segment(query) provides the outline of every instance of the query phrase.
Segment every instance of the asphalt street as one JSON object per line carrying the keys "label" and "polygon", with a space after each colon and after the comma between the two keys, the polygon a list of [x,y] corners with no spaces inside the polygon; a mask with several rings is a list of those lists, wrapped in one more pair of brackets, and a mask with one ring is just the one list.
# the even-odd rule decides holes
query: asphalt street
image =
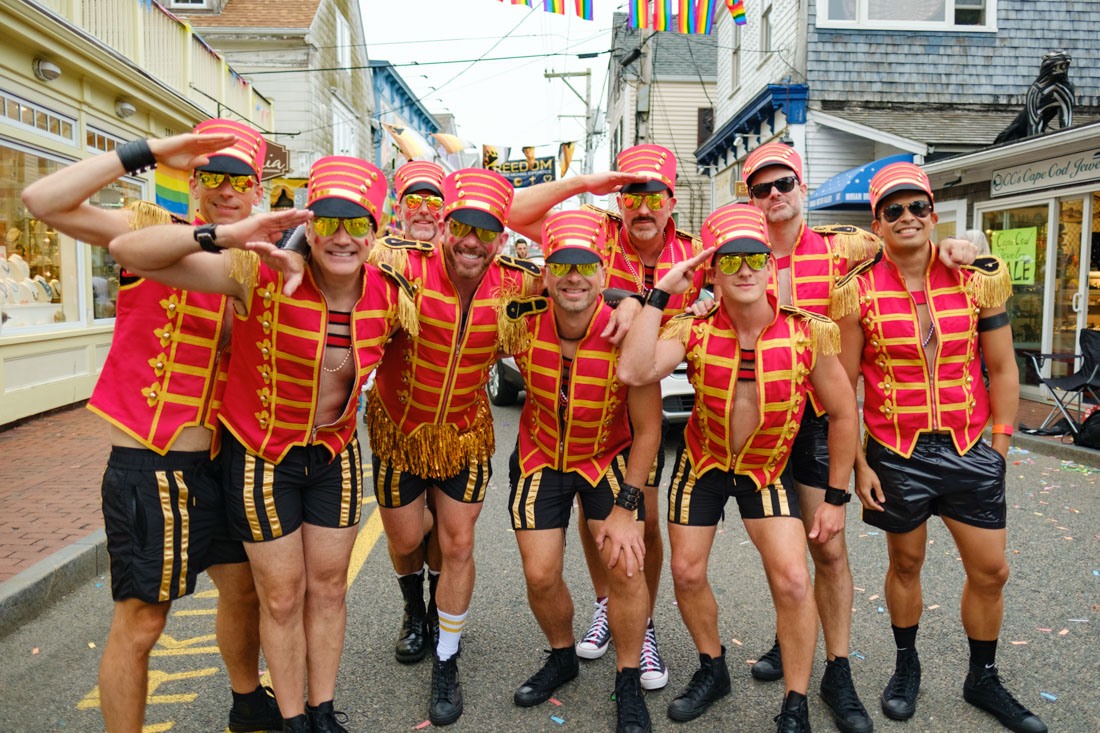
{"label": "asphalt street", "polygon": [[[1097,660],[1100,656],[1100,474],[1047,456],[1014,450],[1009,457],[1009,579],[998,666],[1010,689],[1055,731],[1100,732]],[[460,663],[466,710],[452,731],[614,731],[614,655],[582,664],[580,677],[557,692],[554,703],[521,710],[512,703],[512,691],[541,665],[546,644],[527,606],[520,559],[507,515],[507,459],[515,439],[520,407],[494,408],[498,443],[492,484],[479,522],[476,553],[478,576]],[[949,534],[938,520],[930,521],[928,554],[924,572],[924,613],[917,642],[924,670],[916,717],[907,723],[890,722],[880,712],[878,698],[892,670],[894,653],[882,590],[887,558],[884,536],[860,522],[858,507],[849,505],[847,534],[855,584],[851,661],[856,685],[879,731],[976,732],[1002,730],[992,718],[966,704],[961,697],[967,650],[958,612],[964,574]],[[719,601],[720,627],[734,684],[734,692],[694,723],[674,724],[664,710],[697,667],[697,655],[675,606],[667,558],[655,615],[660,647],[672,671],[669,687],[646,695],[656,731],[770,731],[783,694],[782,683],[758,683],[748,675],[749,662],[769,648],[773,635],[773,612],[759,560],[731,504],[729,520],[718,529],[709,574]],[[0,731],[102,731],[95,676],[112,613],[108,576],[91,581],[0,642]],[[400,618],[400,600],[373,499],[366,502],[348,599],[349,624],[335,708],[347,712],[351,731],[406,731],[427,726],[428,662],[406,667],[394,661],[392,647]],[[198,593],[175,604],[165,635],[153,651],[146,731],[223,731],[230,701],[228,683],[214,640],[215,590],[205,577]],[[576,607],[574,626],[579,637],[588,627],[592,597],[579,544],[571,526],[565,566]],[[816,691],[824,665],[820,638],[811,687],[810,714],[815,731],[836,730]]]}

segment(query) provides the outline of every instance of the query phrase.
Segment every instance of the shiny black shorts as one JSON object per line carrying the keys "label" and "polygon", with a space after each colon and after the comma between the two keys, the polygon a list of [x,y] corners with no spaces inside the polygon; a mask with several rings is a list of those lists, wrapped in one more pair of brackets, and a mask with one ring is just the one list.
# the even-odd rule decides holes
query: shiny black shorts
{"label": "shiny black shorts", "polygon": [[193,593],[198,573],[214,564],[246,562],[247,558],[242,545],[229,539],[219,467],[210,461],[208,452],[171,451],[163,456],[146,449],[114,446],[111,451],[101,487],[102,506],[111,572],[112,598],[117,601],[135,598],[147,603],[166,602]]}
{"label": "shiny black shorts", "polygon": [[980,441],[965,454],[959,455],[950,436],[943,434],[926,434],[919,437],[911,457],[905,458],[872,439],[868,439],[867,461],[880,480],[886,499],[883,513],[863,508],[862,517],[864,522],[888,532],[903,533],[914,530],[935,514],[978,528],[999,529],[1006,527],[1005,473],[1006,461],[984,441]]}
{"label": "shiny black shorts", "polygon": [[811,405],[807,404],[799,430],[793,443],[788,461],[779,481],[790,493],[795,491],[794,482],[807,486],[823,490],[829,486],[828,415],[816,416]]}
{"label": "shiny black shorts", "polygon": [[[575,495],[579,500],[586,520],[602,521],[610,514],[621,485],[624,481],[629,451],[625,450],[616,457],[602,479],[594,487],[578,473],[571,471],[564,472],[549,468],[543,468],[525,477],[520,476],[518,445],[509,458],[509,481],[511,489],[508,504],[514,530],[567,528]],[[644,499],[635,510],[635,518],[641,522],[645,519]]]}
{"label": "shiny black shorts", "polygon": [[473,464],[469,464],[455,475],[445,479],[426,478],[412,472],[399,470],[389,461],[383,462],[377,455],[372,455],[372,463],[375,497],[380,506],[386,508],[394,508],[407,505],[416,499],[433,485],[438,487],[446,496],[463,503],[480,503],[484,501],[486,489],[492,476],[491,462]]}
{"label": "shiny black shorts", "polygon": [[716,526],[723,517],[725,504],[730,497],[735,498],[742,519],[758,519],[776,517],[801,517],[797,495],[790,493],[780,485],[772,485],[759,489],[749,476],[715,469],[710,470],[698,477],[690,463],[686,449],[681,448],[676,463],[676,468],[668,492],[669,522],[693,526]]}

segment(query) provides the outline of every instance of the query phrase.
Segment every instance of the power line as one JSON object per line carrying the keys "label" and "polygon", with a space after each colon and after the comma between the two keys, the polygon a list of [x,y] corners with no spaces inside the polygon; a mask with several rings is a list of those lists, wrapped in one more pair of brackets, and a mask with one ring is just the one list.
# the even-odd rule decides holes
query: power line
{"label": "power line", "polygon": [[596,52],[587,52],[583,54],[576,54],[563,51],[538,54],[517,55],[513,56],[454,60],[440,61],[374,64],[363,65],[280,70],[239,72],[243,76],[270,75],[321,72],[326,71],[340,71],[363,70],[386,68],[417,67],[465,63],[469,63],[470,67],[461,71],[438,88],[437,91],[455,79],[478,62],[486,62],[540,58],[563,56],[591,57],[611,53],[610,49]]}

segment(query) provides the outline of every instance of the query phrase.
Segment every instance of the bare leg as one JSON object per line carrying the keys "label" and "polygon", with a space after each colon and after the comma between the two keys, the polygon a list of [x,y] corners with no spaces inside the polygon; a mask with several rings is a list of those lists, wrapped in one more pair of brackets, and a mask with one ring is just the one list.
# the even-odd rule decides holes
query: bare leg
{"label": "bare leg", "polygon": [[99,669],[99,688],[102,714],[108,731],[112,733],[141,733],[147,694],[149,654],[163,630],[171,603],[149,604],[136,599],[116,601],[111,627]]}
{"label": "bare leg", "polygon": [[431,490],[436,510],[436,527],[442,554],[442,565],[436,600],[438,609],[451,614],[460,615],[467,612],[472,595],[476,572],[473,554],[476,521],[482,509],[482,503],[465,503],[454,500],[433,486]]}
{"label": "bare leg", "polygon": [[523,561],[529,605],[553,650],[570,646],[574,643],[573,628],[573,602],[562,577],[564,544],[563,529],[547,529],[543,530],[520,530],[515,533]]}
{"label": "bare leg", "polygon": [[890,563],[885,577],[884,592],[892,624],[900,628],[912,627],[919,623],[923,607],[920,575],[925,556],[927,531],[925,523],[919,527],[905,534],[887,533],[887,544]]}
{"label": "bare leg", "polygon": [[991,641],[999,637],[1004,608],[1003,588],[1008,579],[1009,569],[1005,556],[1006,529],[985,529],[972,526],[944,517],[943,521],[953,535],[966,571],[966,579],[962,595],[962,621],[968,637],[976,640]]}
{"label": "bare leg", "polygon": [[[853,600],[853,583],[848,558],[845,535],[843,530],[823,545],[810,541],[808,545],[814,562],[814,593],[826,644],[827,657],[831,659],[848,656],[850,644],[851,611]],[[807,532],[812,528],[814,514],[824,501],[824,490],[796,483],[804,526]]]}
{"label": "bare leg", "polygon": [[[610,583],[610,592],[608,604],[608,623],[615,643],[617,671],[625,667],[638,668],[649,609],[649,596],[646,590],[646,582],[643,574],[635,573],[633,577],[626,577],[626,561],[621,559],[616,566],[608,571],[607,576]],[[601,556],[604,567],[610,560],[610,542],[606,542]],[[593,534],[598,534],[602,525],[601,521],[590,520],[590,529]]]}
{"label": "bare leg", "polygon": [[812,666],[813,653],[817,635],[817,612],[805,557],[806,547],[805,531],[797,519],[785,517],[743,520],[750,538],[760,553],[776,607],[777,631],[783,655],[785,690],[806,694]]}
{"label": "bare leg", "polygon": [[707,578],[707,563],[717,526],[701,527],[676,524],[669,522],[668,527],[671,549],[671,558],[670,562],[678,608],[698,651],[713,658],[721,656],[722,652],[717,623],[717,604]]}
{"label": "bare leg", "polygon": [[315,706],[333,699],[345,635],[347,575],[351,552],[358,532],[358,526],[337,529],[320,527],[306,523],[302,528],[302,540],[304,547],[306,590],[304,617],[307,656],[308,684],[308,704]]}
{"label": "bare leg", "polygon": [[426,510],[423,502],[418,500],[403,506],[391,508],[379,507],[381,517],[387,540],[387,546],[395,572],[400,576],[420,571],[423,567],[425,560],[423,549],[424,526],[423,517]]}
{"label": "bare leg", "polygon": [[216,628],[217,643],[227,669],[233,691],[242,694],[251,693],[259,687],[259,655],[260,647],[259,624],[259,603],[249,562],[215,565],[206,570],[218,589]]}

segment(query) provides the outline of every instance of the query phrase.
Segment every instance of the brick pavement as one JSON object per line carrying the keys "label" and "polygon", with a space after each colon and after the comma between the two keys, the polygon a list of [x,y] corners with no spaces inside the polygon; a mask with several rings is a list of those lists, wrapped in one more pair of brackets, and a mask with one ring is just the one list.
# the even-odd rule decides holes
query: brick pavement
{"label": "brick pavement", "polygon": [[102,527],[99,490],[102,475],[110,447],[104,421],[81,405],[29,420],[8,429],[0,429],[0,583]]}

